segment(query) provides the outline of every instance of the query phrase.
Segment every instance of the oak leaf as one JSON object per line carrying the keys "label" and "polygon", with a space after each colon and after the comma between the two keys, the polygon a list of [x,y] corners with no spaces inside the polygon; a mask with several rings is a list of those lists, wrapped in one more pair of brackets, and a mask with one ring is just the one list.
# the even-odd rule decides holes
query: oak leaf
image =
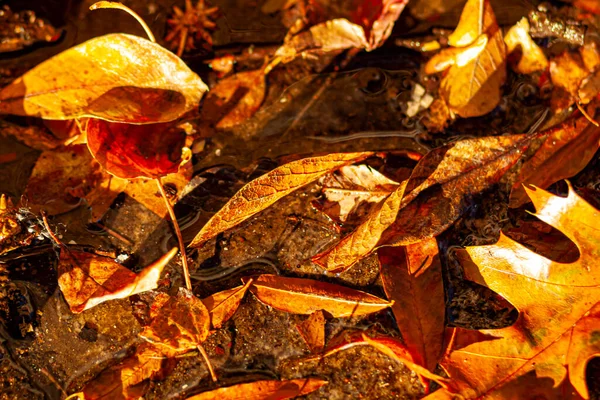
{"label": "oak leaf", "polygon": [[[117,122],[140,123],[152,123],[172,121],[196,107],[207,87],[196,74],[191,71],[181,59],[157,44],[142,38],[126,34],[109,34],[95,38],[73,47],[41,63],[0,91],[0,112],[20,115],[62,120],[86,117],[98,118]],[[154,60],[150,63],[140,63],[141,59]]]}
{"label": "oak leaf", "polygon": [[285,164],[252,181],[239,190],[206,224],[190,243],[189,247],[197,247],[218,234],[235,226],[268,207],[283,197],[308,184],[317,180],[322,176],[344,166],[357,162],[370,156],[372,152],[363,152],[359,153],[335,153],[324,156],[307,158]]}
{"label": "oak leaf", "polygon": [[[600,354],[600,344],[597,339],[600,329],[600,277],[597,262],[600,252],[600,232],[592,221],[598,221],[600,213],[575,193],[571,186],[567,197],[559,197],[540,189],[526,189],[537,210],[535,216],[564,233],[579,249],[580,256],[575,262],[561,263],[547,259],[502,234],[496,245],[469,247],[467,251],[472,261],[463,263],[466,278],[494,290],[513,304],[520,313],[512,327],[474,331],[458,328],[452,334],[450,350],[441,363],[452,380],[451,391],[467,398],[532,398],[538,396],[548,399],[589,398],[585,377],[585,368],[590,359]],[[432,398],[444,398],[451,394],[444,391],[432,394]]]}
{"label": "oak leaf", "polygon": [[202,300],[210,315],[211,326],[216,329],[220,328],[234,315],[242,300],[253,281],[252,279],[248,279],[244,285],[216,293]]}
{"label": "oak leaf", "polygon": [[325,343],[325,327],[326,321],[325,316],[322,310],[314,312],[304,321],[296,325],[296,327],[311,353],[317,353],[323,350]]}
{"label": "oak leaf", "polygon": [[198,394],[187,398],[187,400],[210,400],[215,399],[232,400],[237,399],[260,400],[272,400],[276,399],[281,400],[299,397],[311,393],[329,382],[315,378],[299,378],[301,379],[285,380],[281,381],[277,380],[269,380],[250,382],[222,388]]}
{"label": "oak leaf", "polygon": [[177,253],[178,249],[174,248],[137,274],[119,264],[110,258],[80,251],[71,250],[62,244],[58,266],[58,284],[72,312],[78,313],[109,300],[126,298],[132,295],[156,288],[162,271],[167,264]]}
{"label": "oak leaf", "polygon": [[[283,277],[275,275],[260,275],[253,282],[250,290],[261,302],[279,310],[296,314],[311,314],[317,311],[322,310],[337,318],[363,315],[373,313],[391,306],[393,303],[365,292],[334,284],[308,279]],[[248,277],[242,280],[247,281]]]}
{"label": "oak leaf", "polygon": [[442,352],[444,336],[445,302],[441,263],[438,253],[438,247],[436,239],[429,239],[409,246],[383,247],[377,251],[380,265],[380,271],[384,289],[389,300],[393,300],[392,310],[407,350],[411,354],[413,361],[431,371],[435,369]]}

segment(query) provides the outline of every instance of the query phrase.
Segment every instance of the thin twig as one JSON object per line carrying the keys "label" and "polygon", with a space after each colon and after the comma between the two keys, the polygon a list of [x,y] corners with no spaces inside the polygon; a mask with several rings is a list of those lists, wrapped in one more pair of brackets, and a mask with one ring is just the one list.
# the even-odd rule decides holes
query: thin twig
{"label": "thin twig", "polygon": [[580,102],[576,102],[577,107],[579,110],[585,117],[591,123],[597,127],[600,127],[599,123],[592,118],[579,103]]}
{"label": "thin twig", "polygon": [[64,245],[63,244],[53,232],[49,225],[46,212],[42,211],[41,214],[43,223],[48,233],[51,238],[58,246],[62,247]]}
{"label": "thin twig", "polygon": [[192,288],[189,271],[187,260],[186,249],[178,222],[177,221],[173,208],[167,196],[161,181],[159,177],[156,180],[157,185],[162,196],[169,214],[178,240],[179,248],[181,253],[183,272],[186,288],[191,291]]}
{"label": "thin twig", "polygon": [[130,246],[134,245],[131,241],[116,231],[99,222],[95,222],[94,224],[100,228],[104,230],[109,234],[117,239]]}
{"label": "thin twig", "polygon": [[197,348],[203,357],[206,363],[213,382],[217,382],[218,379],[216,374],[211,363],[205,350],[201,344],[200,343],[197,347]]}

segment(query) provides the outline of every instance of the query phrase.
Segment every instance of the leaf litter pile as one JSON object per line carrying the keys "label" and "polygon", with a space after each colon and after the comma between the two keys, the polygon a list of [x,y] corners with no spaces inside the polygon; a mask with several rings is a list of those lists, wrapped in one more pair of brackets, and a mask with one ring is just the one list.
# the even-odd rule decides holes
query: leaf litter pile
{"label": "leaf litter pile", "polygon": [[384,0],[126,1],[53,0],[46,2],[9,1],[0,11],[0,399],[461,399],[600,399],[600,34],[600,1],[588,0],[557,2]]}

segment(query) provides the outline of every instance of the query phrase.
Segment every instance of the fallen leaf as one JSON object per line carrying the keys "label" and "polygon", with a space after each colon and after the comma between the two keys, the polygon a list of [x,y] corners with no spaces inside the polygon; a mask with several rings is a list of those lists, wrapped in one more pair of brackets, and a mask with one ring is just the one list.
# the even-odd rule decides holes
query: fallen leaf
{"label": "fallen leaf", "polygon": [[243,285],[216,293],[202,300],[203,303],[208,310],[212,327],[218,329],[234,315],[242,300],[253,281],[251,278]]}
{"label": "fallen leaf", "polygon": [[326,320],[323,311],[319,310],[314,312],[304,321],[296,325],[297,329],[308,348],[311,353],[317,353],[323,350],[325,343],[325,328]]}
{"label": "fallen leaf", "polygon": [[[337,318],[364,315],[379,311],[394,304],[371,294],[334,284],[308,279],[283,277],[275,275],[260,275],[254,281],[250,290],[261,302],[279,310],[296,314],[311,314],[316,311],[322,310]],[[249,278],[242,278],[244,282]]]}
{"label": "fallen leaf", "polygon": [[558,112],[569,107],[577,98],[577,94],[581,83],[589,74],[579,53],[566,50],[557,56],[551,59],[549,70],[554,89],[552,93],[551,106],[554,111]]}
{"label": "fallen leaf", "polygon": [[302,378],[300,379],[286,380],[282,381],[276,380],[269,380],[250,382],[222,388],[198,394],[187,398],[187,400],[211,400],[215,399],[230,400],[238,399],[259,400],[280,400],[294,398],[305,395],[319,389],[322,386],[328,383],[327,381],[314,378]]}
{"label": "fallen leaf", "polygon": [[514,59],[517,61],[510,63],[515,71],[522,74],[530,74],[537,71],[542,71],[548,68],[548,61],[543,51],[533,40],[529,34],[530,25],[527,17],[524,17],[510,28],[504,37],[510,62]]}
{"label": "fallen leaf", "polygon": [[395,221],[383,232],[377,246],[412,244],[438,235],[453,223],[463,212],[469,198],[488,189],[498,182],[504,175],[519,159],[532,140],[528,135],[509,135],[496,137],[486,137],[462,140],[431,151],[420,160],[408,181]]}
{"label": "fallen leaf", "polygon": [[487,32],[491,29],[497,29],[494,13],[488,0],[468,0],[465,5],[461,14],[459,22],[456,28],[448,37],[448,45],[455,47],[465,47],[470,45],[476,41],[483,33]]}
{"label": "fallen leaf", "polygon": [[438,253],[438,247],[436,239],[430,239],[407,246],[385,247],[378,250],[381,277],[384,289],[389,300],[393,300],[392,310],[407,350],[411,355],[413,361],[431,371],[435,369],[442,354],[444,336],[445,310],[445,302],[441,263]]}
{"label": "fallen leaf", "polygon": [[93,254],[69,249],[62,245],[58,265],[58,284],[72,312],[79,313],[108,300],[119,299],[156,288],[162,271],[167,264],[177,253],[178,249],[174,248],[137,274],[109,258]]}
{"label": "fallen leaf", "polygon": [[127,358],[116,365],[105,370],[97,377],[84,386],[83,390],[77,395],[82,395],[85,400],[109,399],[114,400],[136,399],[142,397],[146,392],[147,388],[146,381],[159,375],[162,369],[164,358],[160,352],[153,346],[148,344],[141,344],[136,350],[135,354]]}
{"label": "fallen leaf", "polygon": [[527,203],[529,199],[524,188],[523,184],[546,188],[554,183],[577,174],[588,164],[600,146],[600,129],[594,125],[585,117],[580,115],[576,118],[572,118],[555,127],[549,129],[537,135],[544,141],[541,145],[529,159],[524,162],[513,186],[510,195],[509,206],[515,208]]}
{"label": "fallen leaf", "polygon": [[210,328],[210,317],[209,312],[202,301],[185,288],[179,288],[177,295],[172,297],[164,293],[159,294],[152,306],[150,315],[151,323],[139,334],[142,338],[159,348],[164,355],[172,357],[184,352],[195,349],[205,341],[209,334]]}
{"label": "fallen leaf", "polygon": [[307,158],[285,164],[250,182],[237,192],[204,226],[188,247],[198,247],[214,236],[235,226],[268,207],[278,200],[303,186],[315,181],[322,176],[339,168],[363,160],[374,153],[368,152],[359,153],[335,153],[324,156]]}
{"label": "fallen leaf", "polygon": [[[125,34],[109,34],[86,41],[41,63],[0,91],[0,112],[12,114],[62,120],[86,117],[92,117],[116,122],[141,123],[155,123],[172,121],[198,106],[200,100],[207,87],[196,74],[191,71],[181,59],[157,44],[136,36]],[[140,63],[141,59],[153,60],[147,63]]]}
{"label": "fallen leaf", "polygon": [[[597,339],[600,325],[600,277],[597,266],[600,237],[599,231],[591,222],[600,219],[600,212],[582,199],[570,186],[568,196],[564,198],[536,188],[526,190],[537,210],[535,216],[564,233],[579,248],[580,258],[570,263],[558,263],[541,256],[503,235],[495,245],[468,247],[467,251],[472,261],[463,263],[466,278],[491,289],[506,298],[520,313],[513,325],[505,328],[474,331],[455,328],[449,354],[440,363],[452,379],[451,391],[467,398],[533,398],[537,395],[547,399],[589,398],[585,371],[588,361],[600,354],[600,345]],[[443,393],[432,398],[443,397]]]}
{"label": "fallen leaf", "polygon": [[349,268],[373,251],[376,247],[384,231],[394,223],[406,188],[407,181],[405,181],[370,213],[362,224],[357,227],[354,231],[342,238],[342,240],[329,249],[312,257],[313,262],[329,271],[340,272]]}
{"label": "fallen leaf", "polygon": [[112,122],[91,118],[86,122],[87,144],[91,154],[107,172],[120,178],[126,179],[143,177],[148,178],[158,178],[177,171],[182,160],[182,149],[185,143],[186,135],[184,131],[168,123],[136,125]]}

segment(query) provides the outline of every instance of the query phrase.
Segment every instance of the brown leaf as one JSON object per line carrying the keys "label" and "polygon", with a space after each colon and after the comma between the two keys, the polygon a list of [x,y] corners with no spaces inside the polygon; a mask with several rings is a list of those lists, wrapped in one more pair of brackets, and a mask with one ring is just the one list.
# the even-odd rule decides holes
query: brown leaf
{"label": "brown leaf", "polygon": [[[600,256],[600,233],[591,221],[598,221],[600,213],[575,193],[571,186],[567,197],[559,197],[539,189],[526,189],[536,208],[535,216],[564,233],[580,249],[580,257],[573,262],[559,263],[548,259],[502,235],[496,244],[466,248],[472,262],[463,263],[466,278],[495,291],[511,303],[520,312],[517,319],[510,327],[477,331],[455,328],[449,352],[441,364],[452,380],[450,391],[465,398],[543,398],[548,399],[589,398],[585,369],[589,361],[600,354],[600,343],[597,339],[600,323],[600,277],[597,261]],[[444,393],[433,398],[443,397]]]}
{"label": "brown leaf", "polygon": [[215,399],[230,400],[238,399],[257,400],[280,400],[294,398],[305,395],[318,389],[329,382],[314,378],[302,378],[298,379],[280,381],[276,380],[269,380],[250,382],[222,388],[198,394],[187,398],[187,400],[211,400]]}
{"label": "brown leaf", "polygon": [[244,285],[216,293],[202,300],[210,315],[211,324],[213,328],[218,329],[234,315],[238,308],[245,294],[254,280],[249,279]]}
{"label": "brown leaf", "polygon": [[[275,275],[260,275],[253,283],[249,290],[262,302],[279,310],[296,314],[311,314],[316,311],[322,310],[330,314],[335,318],[363,315],[379,311],[393,304],[368,293],[329,283],[308,279],[283,277]],[[249,278],[243,278],[244,282]]]}
{"label": "brown leaf", "polygon": [[441,265],[438,253],[437,240],[429,239],[409,246],[385,247],[378,250],[381,277],[386,294],[389,300],[393,300],[392,310],[406,347],[414,362],[433,372],[441,356],[444,338],[445,304]]}
{"label": "brown leaf", "polygon": [[504,38],[507,48],[507,52],[510,60],[516,59],[516,62],[511,62],[513,69],[517,72],[523,74],[530,74],[537,71],[544,71],[548,66],[548,61],[543,51],[533,40],[529,34],[529,22],[526,16],[509,29]]}
{"label": "brown leaf", "polygon": [[377,246],[392,245],[408,245],[438,235],[453,223],[462,213],[469,197],[487,190],[500,180],[508,169],[517,162],[524,150],[529,146],[531,139],[526,135],[511,135],[496,137],[487,137],[463,140],[431,151],[420,160],[409,179],[399,211],[393,224],[382,235]]}
{"label": "brown leaf", "polygon": [[156,288],[162,271],[167,264],[177,253],[178,249],[174,248],[137,274],[115,262],[110,258],[84,252],[70,250],[62,245],[58,266],[58,284],[72,312],[78,313],[109,300],[126,298],[132,295]]}
{"label": "brown leaf", "polygon": [[222,232],[235,226],[268,207],[278,200],[303,186],[315,181],[322,176],[343,166],[357,162],[370,156],[372,152],[364,152],[360,153],[335,153],[324,156],[307,158],[285,164],[250,182],[237,192],[219,212],[213,216],[191,242],[189,247],[198,247],[211,238]]}
{"label": "brown leaf", "polygon": [[589,74],[579,53],[566,50],[551,60],[549,69],[554,89],[552,93],[551,106],[554,111],[558,112],[567,108],[577,99],[578,91],[581,83]]}
{"label": "brown leaf", "polygon": [[177,295],[172,297],[162,293],[157,296],[152,306],[150,316],[153,321],[140,332],[140,336],[160,349],[163,354],[170,357],[195,349],[208,338],[210,327],[210,315],[202,301],[185,288],[179,288]]}
{"label": "brown leaf", "polygon": [[323,311],[319,310],[314,312],[304,321],[296,325],[296,327],[305,343],[306,343],[311,353],[317,353],[323,350],[325,343],[325,328],[326,320]]}
{"label": "brown leaf", "polygon": [[405,181],[370,213],[365,221],[360,225],[351,233],[347,235],[333,247],[311,258],[311,260],[318,265],[330,271],[340,272],[346,270],[372,252],[376,247],[384,231],[395,221],[406,187],[407,181]]}
{"label": "brown leaf", "polygon": [[522,184],[534,185],[541,188],[545,188],[558,181],[575,175],[583,169],[593,157],[600,145],[600,129],[588,121],[586,117],[581,116],[567,120],[556,127],[550,128],[539,135],[544,142],[535,152],[520,168],[519,174],[512,188],[510,197],[509,206],[514,208],[522,205],[530,200]]}
{"label": "brown leaf", "polygon": [[[69,49],[43,62],[0,91],[0,112],[20,115],[62,120],[86,117],[92,117],[117,122],[142,123],[152,123],[172,121],[198,106],[200,100],[207,87],[196,74],[191,71],[181,59],[157,44],[136,36],[125,34],[108,34],[85,42]],[[138,60],[153,60],[146,64]]]}

